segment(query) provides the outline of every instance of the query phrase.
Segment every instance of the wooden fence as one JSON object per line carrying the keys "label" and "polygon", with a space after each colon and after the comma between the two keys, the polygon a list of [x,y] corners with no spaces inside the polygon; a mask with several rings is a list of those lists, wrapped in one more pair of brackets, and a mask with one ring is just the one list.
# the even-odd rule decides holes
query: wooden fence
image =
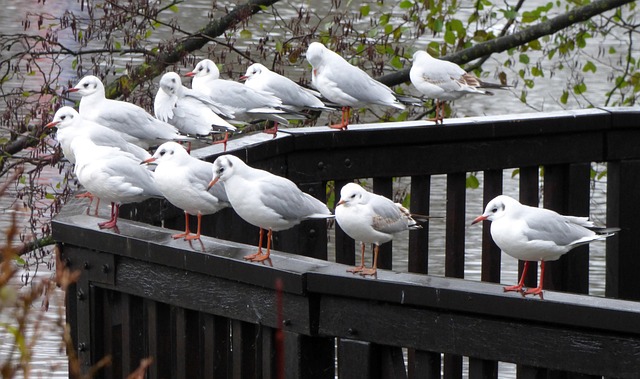
{"label": "wooden fence", "polygon": [[[73,200],[53,221],[54,238],[62,245],[62,262],[84,274],[67,297],[67,315],[84,372],[101,358],[110,354],[113,364],[99,373],[97,377],[122,378],[135,369],[143,357],[154,357],[148,378],[278,378],[277,363],[283,358],[285,378],[460,378],[503,378],[498,361],[517,363],[517,377],[640,377],[640,239],[640,200],[640,109],[614,108],[540,114],[446,120],[444,127],[415,122],[351,126],[348,132],[333,131],[325,127],[293,129],[280,132],[277,138],[259,134],[237,138],[229,149],[250,164],[290,178],[304,190],[324,200],[329,180],[338,188],[356,178],[372,178],[373,191],[390,197],[393,177],[410,177],[410,211],[429,215],[432,174],[446,174],[446,198],[445,277],[429,275],[429,227],[409,233],[408,273],[380,269],[376,278],[365,278],[345,272],[346,265],[355,263],[355,244],[336,226],[329,233],[335,244],[335,262],[328,261],[326,222],[313,220],[278,234],[272,260],[266,264],[247,262],[241,258],[255,249],[257,229],[243,222],[229,209],[207,218],[202,243],[171,240],[170,234],[183,227],[183,213],[161,201],[150,201],[123,209],[119,233],[98,230],[96,218],[86,214],[86,204]],[[470,220],[465,213],[466,179],[468,172],[481,172],[484,203],[503,191],[503,169],[519,168],[520,201],[538,205],[542,171],[544,206],[566,214],[590,215],[591,166],[595,162],[607,163],[607,224],[623,229],[606,243],[606,297],[588,296],[589,260],[588,246],[547,265],[544,300],[503,292],[500,284],[500,252],[488,234],[489,224],[483,225],[481,282],[464,280],[465,232]],[[196,150],[194,155],[212,162],[220,153],[219,145]],[[391,243],[381,248],[380,268],[392,268]],[[276,279],[283,281],[282,312],[278,313]],[[284,348],[277,348],[276,332],[280,326],[284,335]],[[533,274],[526,284],[536,285]]]}

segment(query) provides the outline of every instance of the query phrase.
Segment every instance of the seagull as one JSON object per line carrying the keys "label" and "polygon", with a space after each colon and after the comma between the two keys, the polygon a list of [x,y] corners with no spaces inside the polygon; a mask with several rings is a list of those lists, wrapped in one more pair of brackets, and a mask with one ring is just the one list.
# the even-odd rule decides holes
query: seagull
{"label": "seagull", "polygon": [[[174,126],[183,134],[204,136],[211,134],[214,126],[217,130],[224,130],[227,137],[229,131],[236,131],[236,127],[232,125],[219,116],[219,114],[232,118],[234,112],[223,105],[217,103],[201,93],[183,86],[179,75],[174,72],[168,72],[163,75],[159,83],[159,88],[154,101],[155,117]],[[215,143],[223,143],[225,151],[228,138]]]}
{"label": "seagull", "polygon": [[370,104],[374,104],[404,109],[405,107],[398,99],[395,93],[387,86],[375,80],[362,70],[352,65],[337,54],[318,42],[311,42],[306,53],[306,58],[313,68],[312,73],[312,83],[326,99],[343,107],[341,124],[329,125],[335,129],[346,130],[349,123],[349,112],[351,107],[360,107]]}
{"label": "seagull", "polygon": [[[267,92],[280,98],[282,102],[282,108],[296,112],[300,112],[306,110],[322,110],[333,111],[336,109],[328,107],[319,99],[320,93],[303,87],[286,77],[276,73],[259,63],[254,63],[248,67],[245,74],[239,78],[245,81],[245,85],[258,91]],[[272,131],[269,129],[268,133],[277,133],[277,124]]]}
{"label": "seagull", "polygon": [[474,219],[473,224],[486,220],[492,221],[490,231],[493,239],[499,248],[507,254],[517,259],[525,261],[523,272],[518,285],[504,287],[504,291],[522,291],[526,272],[530,261],[541,261],[539,284],[537,288],[526,290],[523,294],[539,295],[542,299],[545,261],[555,261],[573,248],[610,237],[620,228],[603,228],[597,227],[586,217],[565,216],[548,209],[527,206],[506,195],[499,195],[488,203],[483,214]]}
{"label": "seagull", "polygon": [[[245,256],[244,259],[255,261],[263,261],[269,258],[273,231],[285,230],[299,224],[302,220],[320,218],[324,219],[334,217],[324,203],[303,192],[291,181],[283,177],[272,174],[266,171],[250,167],[237,157],[230,155],[222,155],[213,162],[213,178],[209,184],[209,188],[213,186],[219,181],[224,183],[230,203],[238,215],[247,222],[260,228],[260,238],[257,253]],[[266,254],[262,252],[262,242],[264,229],[268,229]]]}
{"label": "seagull", "polygon": [[57,110],[52,121],[45,126],[49,128],[57,127],[56,139],[59,143],[62,149],[64,155],[73,165],[76,161],[75,156],[71,147],[71,142],[77,137],[85,137],[89,139],[98,146],[109,146],[118,148],[123,151],[130,153],[140,160],[144,160],[152,156],[146,150],[125,140],[120,133],[92,121],[86,120],[74,109],[69,106],[63,106]]}
{"label": "seagull", "polygon": [[[154,175],[156,185],[166,199],[175,206],[184,210],[185,218],[185,232],[173,235],[173,239],[182,238],[189,240],[199,240],[201,236],[201,216],[213,214],[222,209],[230,206],[224,186],[216,186],[208,190],[207,188],[211,178],[213,164],[193,157],[178,143],[170,141],[165,143],[158,147],[153,156],[144,161],[144,164],[157,163]],[[191,234],[189,226],[189,215],[196,215],[198,222],[196,234]]]}
{"label": "seagull", "polygon": [[76,86],[67,90],[67,92],[78,92],[82,97],[79,108],[79,113],[87,120],[92,121],[121,133],[124,139],[145,149],[153,145],[158,145],[169,140],[190,140],[189,137],[181,136],[175,127],[153,117],[142,108],[134,104],[123,101],[109,99],[105,98],[105,88],[100,79],[94,76],[85,76]]}
{"label": "seagull", "polygon": [[[282,101],[276,96],[268,92],[257,90],[238,82],[229,80],[221,79],[219,70],[214,62],[208,59],[204,59],[197,64],[193,71],[186,74],[189,77],[193,77],[192,86],[193,89],[209,96],[216,102],[234,109],[236,118],[245,121],[260,119],[266,119],[280,123],[287,124],[288,122],[285,116],[289,117],[286,111],[281,109]],[[300,118],[298,115],[290,117],[296,118]]]}
{"label": "seagull", "polygon": [[[385,197],[369,192],[356,183],[348,183],[340,190],[340,199],[335,208],[335,215],[336,221],[347,235],[356,240],[361,242],[361,264],[346,271],[363,275],[375,275],[377,271],[377,262],[380,245],[392,240],[395,234],[407,230],[413,230],[422,228],[416,221],[405,207]],[[372,268],[364,268],[365,243],[374,243],[374,259]]]}
{"label": "seagull", "polygon": [[74,172],[79,182],[91,193],[101,199],[111,202],[111,220],[97,224],[101,229],[108,228],[113,228],[117,230],[117,223],[120,205],[126,203],[139,202],[152,197],[162,198],[162,194],[153,181],[153,173],[145,167],[140,165],[141,161],[131,154],[122,151],[115,147],[99,146],[86,137],[77,137],[71,143],[71,148],[76,159],[76,163]]}
{"label": "seagull", "polygon": [[467,72],[455,63],[434,58],[425,51],[416,51],[413,56],[413,62],[410,71],[410,80],[419,92],[428,97],[436,100],[436,113],[434,121],[442,123],[444,118],[444,102],[455,100],[467,94],[493,95],[493,93],[484,89],[486,88],[502,89],[509,86],[499,84],[489,83],[482,81],[473,75]]}

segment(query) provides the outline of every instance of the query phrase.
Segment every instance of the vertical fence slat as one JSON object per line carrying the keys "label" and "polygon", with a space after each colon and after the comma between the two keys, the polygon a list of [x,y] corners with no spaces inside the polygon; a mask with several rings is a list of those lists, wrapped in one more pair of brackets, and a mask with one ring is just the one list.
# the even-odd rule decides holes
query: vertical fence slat
{"label": "vertical fence slat", "polygon": [[[496,283],[500,283],[501,251],[493,240],[490,234],[490,223],[484,222],[483,227],[482,254],[482,263],[481,280]],[[502,170],[484,170],[483,191],[483,209],[486,204],[495,197],[503,193]]]}
{"label": "vertical fence slat", "polygon": [[130,374],[137,369],[141,361],[144,357],[144,346],[143,339],[144,335],[143,310],[142,302],[140,298],[133,296],[124,294],[121,296],[122,304],[121,308],[122,332],[122,377],[126,378]]}
{"label": "vertical fence slat", "polygon": [[[466,198],[466,173],[453,173],[447,175],[446,220],[445,255],[445,276],[450,277],[463,278],[464,274],[465,224],[466,208],[465,204]],[[444,377],[448,379],[456,379],[462,377],[462,357],[457,355],[444,354]]]}
{"label": "vertical fence slat", "polygon": [[248,379],[259,378],[261,374],[258,369],[256,360],[258,351],[257,343],[258,337],[258,326],[237,320],[232,320],[232,375],[233,379]]}
{"label": "vertical fence slat", "polygon": [[407,379],[407,374],[402,349],[391,346],[379,346],[380,355],[381,369],[381,378],[398,379]]}
{"label": "vertical fence slat", "polygon": [[147,334],[147,355],[153,358],[153,362],[149,369],[149,377],[156,378],[171,372],[172,348],[170,309],[168,305],[145,299],[143,306],[147,321],[147,325],[145,329]]}
{"label": "vertical fence slat", "polygon": [[[380,195],[388,198],[393,200],[393,182],[392,178],[373,178],[373,192]],[[392,269],[393,256],[392,253],[392,241],[381,245],[379,249],[378,262],[377,267],[381,269]]]}
{"label": "vertical fence slat", "polygon": [[638,188],[640,188],[640,160],[630,160],[619,162],[609,162],[607,177],[607,220],[608,226],[621,228],[621,232],[614,236],[607,239],[606,272],[606,296],[632,300],[640,300],[640,282],[637,274],[640,270],[640,250],[638,242],[638,232],[640,228],[640,203],[638,199]]}
{"label": "vertical fence slat", "polygon": [[[336,262],[349,265],[355,265],[356,263],[355,250],[356,252],[355,241],[346,234],[340,227],[336,221],[334,224],[335,236]],[[334,197],[336,205],[340,198],[340,191],[343,186],[353,181],[341,181],[335,180],[335,192]]]}
{"label": "vertical fence slat", "polygon": [[229,374],[230,344],[230,331],[228,319],[207,314],[201,312],[200,321],[202,332],[201,340],[203,355],[203,377],[210,378],[227,378]]}
{"label": "vertical fence slat", "polygon": [[287,331],[284,331],[284,351],[277,354],[284,353],[285,369],[285,377],[288,379],[331,379],[335,378],[335,341],[333,338],[319,337],[311,337]]}
{"label": "vertical fence slat", "polygon": [[498,368],[497,361],[491,361],[469,357],[469,379],[481,379],[498,378]]}
{"label": "vertical fence slat", "polygon": [[436,379],[441,378],[441,354],[436,352],[430,352],[412,349],[410,349],[409,352],[408,379]]}
{"label": "vertical fence slat", "polygon": [[[429,222],[422,224],[422,229],[409,231],[409,244],[408,267],[409,272],[422,273],[428,273],[429,226]],[[423,176],[413,176],[411,179],[411,188],[410,211],[412,213],[422,215],[429,215],[430,209],[431,177],[427,175]]]}
{"label": "vertical fence slat", "polygon": [[[436,352],[422,351],[410,348],[408,350],[408,360],[407,375],[409,379],[426,378],[439,378],[441,369],[441,354]],[[423,228],[409,232],[409,243],[408,272],[428,274],[429,231],[429,222],[422,224]],[[410,211],[415,214],[426,215],[430,215],[431,176],[427,175],[411,176],[411,190]]]}
{"label": "vertical fence slat", "polygon": [[369,342],[346,339],[340,339],[338,346],[338,379],[380,379],[379,360],[379,356],[376,345]]}

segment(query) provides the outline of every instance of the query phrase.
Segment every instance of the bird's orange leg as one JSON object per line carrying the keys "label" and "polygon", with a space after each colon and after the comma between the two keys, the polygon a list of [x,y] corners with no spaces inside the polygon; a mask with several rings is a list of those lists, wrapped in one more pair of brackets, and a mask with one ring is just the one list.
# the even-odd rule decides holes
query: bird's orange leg
{"label": "bird's orange leg", "polygon": [[195,235],[191,235],[185,236],[185,240],[200,240],[201,236],[201,222],[202,214],[199,212],[198,211],[197,218],[197,231]]}
{"label": "bird's orange leg", "polygon": [[257,256],[252,259],[252,261],[257,262],[261,262],[266,260],[269,259],[272,240],[272,231],[273,230],[269,229],[267,237],[267,246],[266,253]]}
{"label": "bird's orange leg", "polygon": [[172,235],[172,238],[175,239],[186,237],[190,235],[189,220],[189,216],[187,212],[186,211],[184,212],[185,218],[185,232],[183,233],[176,234]]}
{"label": "bird's orange leg", "polygon": [[358,273],[364,270],[365,254],[365,243],[361,241],[361,261],[360,265],[346,270],[348,272],[354,273]]}
{"label": "bird's orange leg", "polygon": [[342,107],[342,113],[341,122],[342,123],[338,124],[329,125],[330,128],[343,130],[347,130],[349,124],[350,108],[351,107],[344,106],[346,107]]}
{"label": "bird's orange leg", "polygon": [[529,263],[529,261],[525,261],[524,264],[523,271],[520,280],[517,285],[512,286],[508,286],[503,288],[504,292],[516,291],[518,292],[522,291],[524,284],[525,277],[528,269]]}
{"label": "bird's orange leg", "polygon": [[263,132],[267,134],[272,134],[274,139],[276,137],[278,130],[278,122],[275,122],[273,127],[264,129]]}
{"label": "bird's orange leg", "polygon": [[115,203],[112,202],[111,216],[110,220],[106,221],[107,222],[98,223],[99,228],[102,229],[106,229],[117,228],[117,221],[119,213],[119,204]]}
{"label": "bird's orange leg", "polygon": [[545,261],[541,261],[540,266],[540,274],[539,283],[538,287],[531,289],[529,289],[522,294],[524,295],[539,295],[542,300],[543,298],[543,287],[544,277]]}
{"label": "bird's orange leg", "polygon": [[377,274],[377,263],[379,251],[379,245],[375,244],[374,247],[374,260],[372,268],[368,269],[363,269],[360,273],[360,275],[364,276],[371,275],[373,276]]}
{"label": "bird's orange leg", "polygon": [[97,199],[96,206],[94,213],[94,215],[98,216],[98,208],[100,203],[100,199],[96,197],[89,192],[84,192],[86,193],[79,194],[74,197],[79,198],[88,198],[90,199],[87,210],[86,214],[88,215],[90,212],[91,206],[93,202],[94,198],[96,198]]}
{"label": "bird's orange leg", "polygon": [[213,142],[214,146],[216,144],[223,144],[223,151],[225,151],[226,153],[227,143],[229,140],[229,133],[227,132],[225,132],[225,136],[223,139],[216,141]]}
{"label": "bird's orange leg", "polygon": [[244,256],[243,258],[247,260],[251,260],[251,261],[256,257],[262,255],[262,243],[264,230],[261,227],[259,233],[259,238],[258,249],[257,253]]}

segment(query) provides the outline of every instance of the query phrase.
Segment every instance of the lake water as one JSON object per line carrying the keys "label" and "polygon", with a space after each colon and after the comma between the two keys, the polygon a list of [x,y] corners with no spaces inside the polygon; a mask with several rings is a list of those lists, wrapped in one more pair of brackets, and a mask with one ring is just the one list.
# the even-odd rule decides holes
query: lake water
{"label": "lake water", "polygon": [[[600,64],[598,75],[586,75],[584,79],[590,92],[584,97],[569,97],[566,106],[559,103],[560,90],[566,87],[566,77],[572,73],[567,70],[555,72],[543,78],[537,78],[535,88],[528,90],[528,104],[522,103],[519,99],[523,84],[512,71],[506,71],[509,82],[514,88],[507,91],[501,91],[492,97],[469,97],[458,100],[454,105],[454,115],[458,117],[561,110],[579,108],[591,103],[597,106],[604,105],[606,91],[609,87],[608,79],[613,73]],[[34,349],[32,377],[67,378],[66,357],[60,345],[59,335],[54,331],[41,334]],[[79,11],[80,6],[77,1],[49,0],[43,5],[9,0],[0,0],[4,12],[0,12],[0,29],[5,33],[22,31],[21,22],[26,12],[36,12],[40,9],[56,16],[68,9]],[[472,280],[480,280],[480,255],[481,227],[477,225],[467,227],[465,278]],[[200,27],[205,21],[211,9],[211,1],[198,0],[180,4],[178,13],[169,13],[168,17],[177,17],[180,24],[186,27]],[[444,275],[444,221],[435,221],[430,224],[430,246],[429,269],[431,275]],[[590,293],[599,296],[604,294],[604,243],[598,242],[591,246]],[[284,36],[279,25],[272,15],[258,15],[249,20],[247,28],[251,30],[254,40],[267,34],[276,39]],[[19,223],[24,226],[30,213],[14,195],[15,189],[6,196],[0,198],[0,206],[5,211],[0,225],[4,230],[7,225],[7,214],[17,211]],[[432,196],[431,211],[433,215],[444,215],[446,178],[442,176],[433,176],[432,181]],[[591,217],[600,224],[605,224],[605,182],[594,182]],[[407,268],[407,235],[403,234],[394,241],[394,269],[404,272]],[[467,191],[467,217],[469,221],[483,212],[482,188]],[[488,80],[494,79],[498,72],[505,70],[501,64],[509,57],[507,53],[493,55],[483,67]],[[515,283],[517,279],[517,260],[503,255],[501,276],[503,283]],[[55,323],[63,309],[63,296],[59,289],[53,297],[49,312],[43,312],[44,319]],[[599,54],[595,49],[613,47],[624,53],[624,41],[613,36],[586,53],[595,56]],[[75,70],[71,69],[73,57],[69,57],[58,62],[64,69],[61,79],[63,83],[77,80]],[[517,197],[518,178],[511,178],[511,172],[507,169],[504,174],[504,193]],[[278,5],[279,14],[283,20],[296,17],[298,4],[283,3]],[[229,64],[235,59],[227,58],[222,76],[231,71],[233,79],[243,74],[247,65]],[[10,352],[10,337],[0,329],[0,365]],[[288,68],[287,75],[296,80],[301,77],[310,77],[306,63]],[[25,272],[40,278],[47,278],[53,275],[46,262]],[[415,40],[411,38],[405,39],[407,47],[424,48],[429,41],[426,36]],[[53,185],[62,178],[56,169],[47,173],[42,179]],[[354,23],[354,28],[365,31],[369,26],[369,20],[363,19]],[[220,45],[212,49],[215,61],[227,50]],[[172,37],[156,32],[149,38],[155,42]],[[501,370],[501,377],[514,377],[513,366]],[[68,36],[63,42],[72,49],[78,45]],[[238,39],[236,47],[248,46],[255,42]],[[409,186],[405,180],[396,181],[397,190]],[[208,56],[206,52],[211,45],[196,54],[199,59]],[[526,4],[529,10],[543,2],[534,1]],[[0,316],[0,323],[7,321],[7,313],[4,309]],[[19,290],[24,290],[19,279],[12,284]],[[608,60],[615,65],[617,57],[601,58],[602,62]],[[544,67],[551,68],[559,62],[543,62]],[[191,67],[180,67],[181,72],[191,71]],[[397,7],[392,10],[397,16],[402,12]],[[38,85],[27,78],[26,85]],[[472,9],[471,3],[465,10],[470,14]],[[122,65],[126,64],[124,60],[115,58]],[[316,14],[327,13],[318,8]],[[373,120],[361,117],[362,122]],[[536,54],[532,52],[531,59],[536,59]],[[482,173],[478,176],[482,184]]]}

